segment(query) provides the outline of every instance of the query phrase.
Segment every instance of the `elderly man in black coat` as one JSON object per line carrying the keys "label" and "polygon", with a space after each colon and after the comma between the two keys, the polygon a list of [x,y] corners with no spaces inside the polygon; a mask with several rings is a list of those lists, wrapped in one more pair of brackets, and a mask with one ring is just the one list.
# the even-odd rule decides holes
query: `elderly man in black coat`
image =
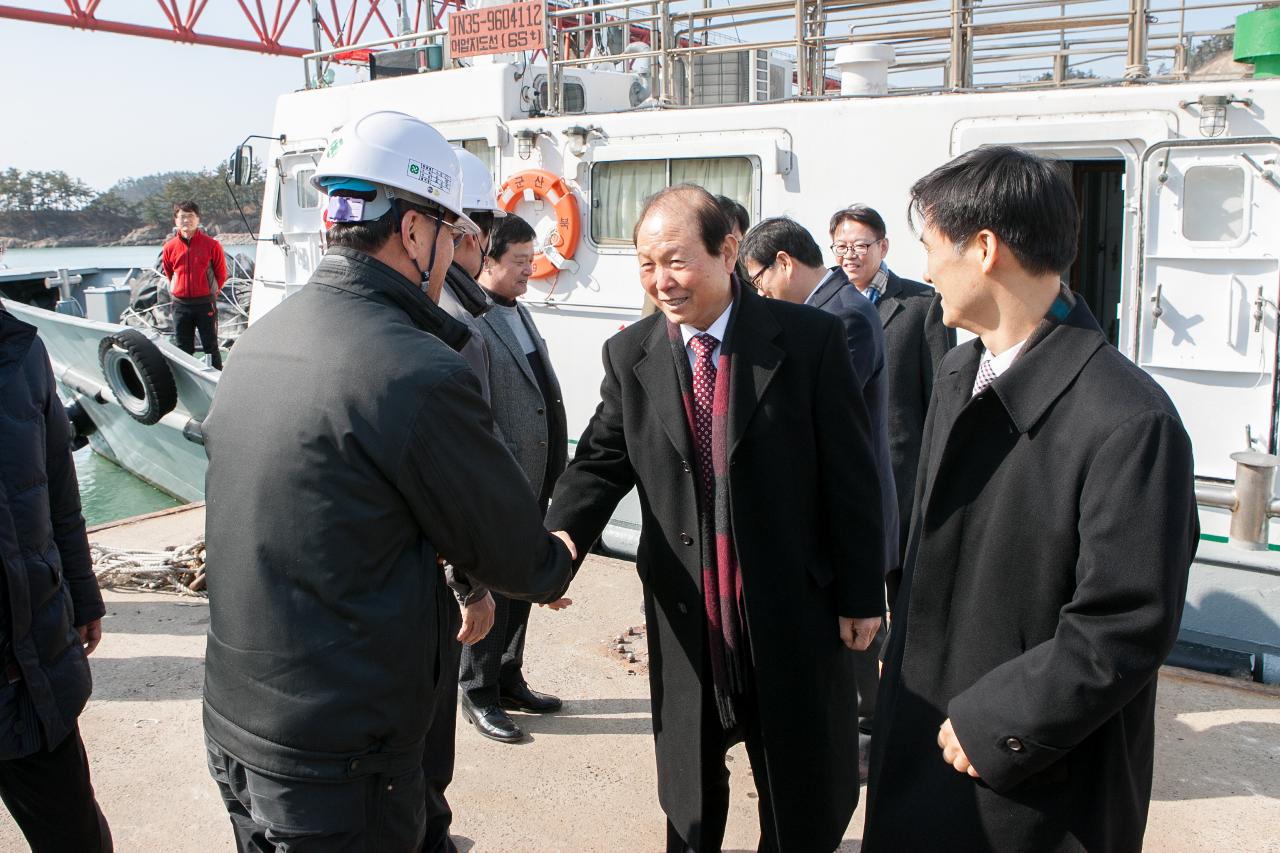
{"label": "elderly man in black coat", "polygon": [[92,681],[86,656],[98,645],[105,608],[92,568],[71,449],[69,420],[57,395],[49,359],[34,327],[20,321],[0,306],[0,669],[0,797],[34,850],[111,851],[112,839],[94,795],[77,719],[91,693]]}
{"label": "elderly man in black coat", "polygon": [[725,751],[744,739],[759,793],[762,850],[831,851],[839,844],[857,801],[857,732],[847,718],[856,701],[851,648],[865,648],[883,616],[884,527],[868,414],[856,384],[841,323],[823,312],[757,296],[732,276],[738,244],[714,198],[698,187],[680,185],[647,201],[635,229],[641,284],[661,310],[612,337],[605,345],[601,401],[554,493],[546,525],[585,545],[597,538],[620,499],[638,485],[644,522],[636,567],[644,583],[660,802],[668,818],[668,851],[716,851],[721,847],[729,799]]}
{"label": "elderly man in black coat", "polygon": [[926,427],[907,564],[888,647],[873,749],[864,850],[1138,851],[1141,847],[1151,791],[1156,677],[1176,635],[1198,534],[1190,441],[1173,406],[1157,384],[1108,343],[1084,304],[1059,284],[1059,275],[1075,258],[1077,214],[1071,190],[1048,162],[1016,149],[993,146],[967,154],[923,177],[912,189],[912,210],[922,218],[929,277],[941,295],[945,321],[978,334],[978,339],[951,352],[941,366]]}

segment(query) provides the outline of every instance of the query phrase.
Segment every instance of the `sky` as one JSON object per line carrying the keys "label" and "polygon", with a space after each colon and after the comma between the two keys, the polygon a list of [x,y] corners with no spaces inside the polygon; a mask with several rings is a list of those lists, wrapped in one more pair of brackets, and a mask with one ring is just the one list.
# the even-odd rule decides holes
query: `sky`
{"label": "sky", "polygon": [[[277,96],[303,86],[302,60],[239,51],[0,19],[0,169],[61,170],[102,191],[120,179],[164,171],[208,168],[225,159],[248,133],[269,134]],[[103,4],[98,17],[143,23],[160,14],[154,3],[121,12],[122,5]],[[198,30],[238,36],[242,31],[206,12],[214,26],[197,26]],[[294,43],[304,43],[305,29]]]}
{"label": "sky", "polygon": [[[269,134],[277,96],[303,87],[303,65],[300,59],[121,35],[0,19],[0,169],[61,170],[102,191],[121,179],[166,171],[208,168],[224,160],[246,135]],[[211,0],[196,30],[232,37],[252,38],[251,31],[235,0]],[[99,18],[166,26],[157,4],[140,0],[117,0],[100,5]],[[288,44],[311,44],[310,26],[304,1],[282,40]],[[752,39],[788,37],[789,24],[768,24],[743,35]],[[65,13],[66,4],[57,0],[17,0],[22,7]],[[1222,26],[1235,12],[1203,13],[1216,17],[1211,26]],[[672,6],[702,5],[702,0],[680,0]],[[734,0],[716,0],[710,5],[731,7]],[[366,40],[380,35],[372,28],[365,32]],[[938,8],[945,8],[945,0],[934,0]],[[350,0],[337,3],[345,11]],[[833,22],[831,29],[848,30]]]}

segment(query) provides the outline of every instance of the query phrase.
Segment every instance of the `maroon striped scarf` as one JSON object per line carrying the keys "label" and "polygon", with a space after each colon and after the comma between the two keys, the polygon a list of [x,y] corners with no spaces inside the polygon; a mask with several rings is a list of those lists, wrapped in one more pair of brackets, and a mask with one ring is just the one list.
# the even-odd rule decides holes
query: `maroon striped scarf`
{"label": "maroon striped scarf", "polygon": [[[743,582],[735,549],[730,511],[727,421],[733,357],[726,343],[733,326],[732,315],[717,361],[712,418],[712,458],[706,461],[698,451],[692,375],[685,343],[679,326],[667,320],[668,337],[681,381],[682,401],[699,468],[699,519],[702,548],[701,563],[710,665],[718,711],[723,726],[727,729],[736,725],[732,698],[745,692],[747,656],[744,639]],[[704,487],[707,480],[702,474],[708,464],[712,467],[713,487]],[[735,277],[733,284],[735,305],[738,301],[739,287]]]}

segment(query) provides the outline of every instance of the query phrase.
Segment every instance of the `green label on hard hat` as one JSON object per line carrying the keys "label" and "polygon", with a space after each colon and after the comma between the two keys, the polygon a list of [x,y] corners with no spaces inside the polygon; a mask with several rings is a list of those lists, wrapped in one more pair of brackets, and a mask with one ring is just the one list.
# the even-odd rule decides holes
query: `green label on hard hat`
{"label": "green label on hard hat", "polygon": [[344,140],[340,137],[333,140],[327,149],[326,156],[331,158],[336,155],[337,151],[341,148]]}
{"label": "green label on hard hat", "polygon": [[426,184],[425,192],[430,195],[436,195],[442,193],[449,193],[452,187],[453,179],[450,175],[421,162],[413,160],[408,160],[408,175]]}

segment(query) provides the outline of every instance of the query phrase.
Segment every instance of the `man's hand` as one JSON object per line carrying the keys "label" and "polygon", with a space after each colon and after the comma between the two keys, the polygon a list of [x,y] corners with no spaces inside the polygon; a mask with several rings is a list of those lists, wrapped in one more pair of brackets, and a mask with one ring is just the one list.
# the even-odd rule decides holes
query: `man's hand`
{"label": "man's hand", "polygon": [[880,617],[863,618],[839,617],[839,631],[842,642],[852,651],[862,651],[867,649],[878,631],[882,621]]}
{"label": "man's hand", "polygon": [[937,739],[937,743],[942,750],[944,760],[958,772],[965,773],[973,778],[980,778],[980,774],[971,764],[955,733],[949,717],[940,727]]}
{"label": "man's hand", "polygon": [[102,637],[101,619],[95,619],[95,620],[77,628],[80,640],[84,649],[86,656],[91,655],[98,645]]}
{"label": "man's hand", "polygon": [[566,597],[564,597],[552,602],[544,604],[539,604],[540,607],[546,607],[554,611],[558,611],[564,609],[573,604],[573,600]]}
{"label": "man's hand", "polygon": [[456,638],[463,644],[472,644],[480,641],[488,634],[493,625],[495,617],[495,603],[490,593],[486,592],[483,596],[462,608],[462,626]]}
{"label": "man's hand", "polygon": [[560,530],[562,531],[553,531],[552,535],[562,540],[567,547],[571,555],[571,558],[576,561],[578,554],[575,544],[567,532]]}

